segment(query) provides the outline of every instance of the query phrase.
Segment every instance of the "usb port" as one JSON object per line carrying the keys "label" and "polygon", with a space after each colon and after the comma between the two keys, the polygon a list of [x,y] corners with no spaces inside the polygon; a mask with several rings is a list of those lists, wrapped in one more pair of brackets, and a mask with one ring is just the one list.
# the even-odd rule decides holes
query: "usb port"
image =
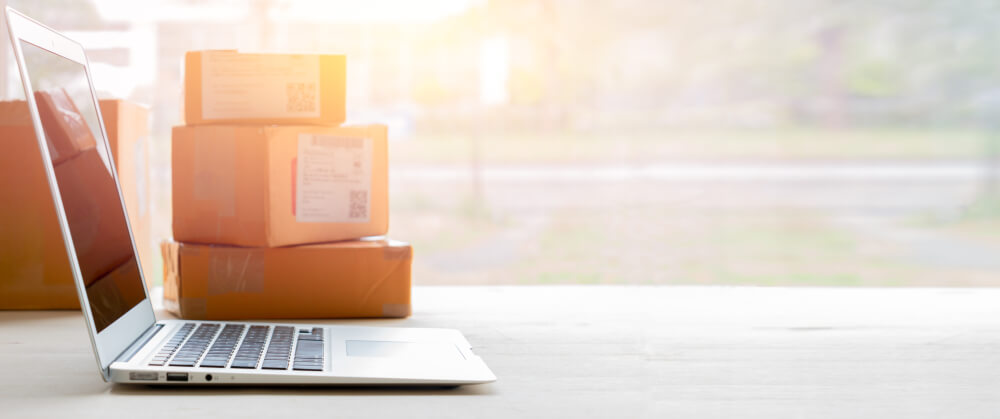
{"label": "usb port", "polygon": [[189,380],[188,373],[177,373],[168,372],[166,375],[166,381],[186,382]]}

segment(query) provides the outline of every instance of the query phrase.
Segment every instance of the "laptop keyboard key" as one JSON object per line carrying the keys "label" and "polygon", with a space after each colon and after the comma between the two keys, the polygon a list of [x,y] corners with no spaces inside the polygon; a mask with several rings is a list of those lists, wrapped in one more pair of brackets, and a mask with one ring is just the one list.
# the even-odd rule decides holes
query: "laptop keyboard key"
{"label": "laptop keyboard key", "polygon": [[230,366],[232,368],[248,369],[252,369],[256,368],[257,360],[237,359],[232,362]]}
{"label": "laptop keyboard key", "polygon": [[224,368],[228,362],[227,360],[223,359],[207,359],[202,361],[199,365],[200,367],[219,368]]}
{"label": "laptop keyboard key", "polygon": [[262,369],[272,369],[283,370],[287,369],[289,364],[288,360],[265,360],[262,365]]}
{"label": "laptop keyboard key", "polygon": [[324,337],[322,328],[314,328],[311,330],[301,330],[298,336],[293,365],[293,370],[308,371],[322,371],[324,363],[325,355]]}

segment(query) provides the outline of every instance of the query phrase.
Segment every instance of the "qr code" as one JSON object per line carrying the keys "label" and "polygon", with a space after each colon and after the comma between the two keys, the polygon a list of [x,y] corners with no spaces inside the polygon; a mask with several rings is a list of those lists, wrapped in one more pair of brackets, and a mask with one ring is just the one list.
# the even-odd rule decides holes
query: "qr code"
{"label": "qr code", "polygon": [[364,190],[352,190],[350,192],[349,213],[348,218],[356,219],[357,218],[367,218],[368,210],[368,191]]}
{"label": "qr code", "polygon": [[316,112],[316,83],[287,83],[286,88],[287,97],[286,112]]}

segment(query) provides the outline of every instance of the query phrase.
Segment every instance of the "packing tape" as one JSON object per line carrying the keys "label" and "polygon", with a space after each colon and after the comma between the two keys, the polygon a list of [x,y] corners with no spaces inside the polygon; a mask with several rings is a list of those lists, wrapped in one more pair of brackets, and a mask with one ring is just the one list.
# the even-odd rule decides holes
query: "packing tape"
{"label": "packing tape", "polygon": [[164,293],[164,300],[176,300],[177,296],[177,291],[179,287],[178,277],[179,273],[178,264],[178,245],[170,242],[161,242],[160,249],[163,262],[163,274],[162,278]]}
{"label": "packing tape", "polygon": [[207,303],[205,298],[195,297],[181,297],[179,301],[177,310],[171,310],[180,317],[186,319],[192,319],[197,320],[206,318],[207,310]]}
{"label": "packing tape", "polygon": [[162,301],[164,309],[165,309],[181,318],[181,312],[178,300],[176,300],[165,298]]}
{"label": "packing tape", "polygon": [[262,250],[251,250],[241,248],[230,250],[219,249],[211,254],[209,261],[209,275],[207,295],[212,296],[234,293],[260,293],[264,292],[265,257]]}
{"label": "packing tape", "polygon": [[195,144],[192,168],[195,181],[193,188],[193,197],[197,200],[215,201],[218,206],[218,217],[230,217],[235,216],[235,195],[236,185],[224,184],[219,180],[224,177],[214,175],[218,173],[227,173],[232,174],[228,178],[236,180],[236,145],[234,129],[230,128],[223,134],[214,130],[196,130],[193,140]]}
{"label": "packing tape", "polygon": [[410,316],[412,313],[412,309],[411,304],[387,304],[382,305],[382,317],[402,318]]}
{"label": "packing tape", "polygon": [[397,260],[407,260],[412,258],[412,248],[408,243],[392,240],[387,240],[386,245],[383,249],[383,259],[388,261]]}
{"label": "packing tape", "polygon": [[[368,300],[385,281],[394,276],[395,271],[398,270],[404,261],[409,261],[412,256],[412,248],[408,243],[397,241],[387,240],[386,245],[383,249],[383,258],[387,261],[395,261],[397,264],[387,271],[386,275],[378,281],[374,283],[369,287],[361,301],[361,305],[367,305]],[[398,318],[411,316],[412,310],[411,304],[386,303],[382,305],[382,316]]]}

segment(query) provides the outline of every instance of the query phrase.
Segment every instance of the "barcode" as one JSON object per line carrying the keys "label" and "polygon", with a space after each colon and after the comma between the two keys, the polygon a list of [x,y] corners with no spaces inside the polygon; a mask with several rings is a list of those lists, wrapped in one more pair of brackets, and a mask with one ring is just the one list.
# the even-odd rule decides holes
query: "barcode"
{"label": "barcode", "polygon": [[315,112],[316,108],[316,83],[288,83],[286,86],[287,97],[286,112]]}
{"label": "barcode", "polygon": [[368,191],[364,190],[351,190],[349,204],[350,205],[348,218],[367,218],[368,196],[367,198]]}

